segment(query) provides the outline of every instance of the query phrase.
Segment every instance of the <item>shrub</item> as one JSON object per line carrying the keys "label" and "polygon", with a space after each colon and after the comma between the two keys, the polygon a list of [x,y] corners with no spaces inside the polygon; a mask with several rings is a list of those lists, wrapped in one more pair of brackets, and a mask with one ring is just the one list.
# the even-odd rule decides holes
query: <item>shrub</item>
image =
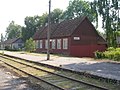
{"label": "shrub", "polygon": [[96,51],[95,54],[95,58],[100,59],[100,58],[104,58],[104,54],[102,52]]}
{"label": "shrub", "polygon": [[115,48],[117,49],[115,50],[120,52],[120,48]]}
{"label": "shrub", "polygon": [[35,44],[32,38],[30,38],[30,39],[26,41],[25,46],[25,50],[29,52],[34,51],[35,47]]}
{"label": "shrub", "polygon": [[106,50],[109,51],[114,51],[116,49],[112,47],[110,47]]}
{"label": "shrub", "polygon": [[120,52],[116,52],[114,55],[114,60],[116,61],[120,61]]}
{"label": "shrub", "polygon": [[10,50],[10,46],[5,46],[5,50]]}
{"label": "shrub", "polygon": [[106,51],[104,52],[105,58],[109,59],[113,59],[114,56],[113,52],[109,51]]}
{"label": "shrub", "polygon": [[101,59],[99,58],[105,58],[116,61],[120,61],[120,48],[115,48],[111,47],[106,50],[108,51],[102,52],[104,53],[96,51],[95,54],[95,58]]}

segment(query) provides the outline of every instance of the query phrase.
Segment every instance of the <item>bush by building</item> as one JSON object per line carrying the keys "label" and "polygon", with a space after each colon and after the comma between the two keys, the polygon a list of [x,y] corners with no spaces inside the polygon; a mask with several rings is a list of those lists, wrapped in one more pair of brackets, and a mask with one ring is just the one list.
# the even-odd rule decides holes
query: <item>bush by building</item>
{"label": "bush by building", "polygon": [[32,38],[28,39],[30,40],[26,40],[25,45],[25,50],[28,52],[34,51],[35,47],[35,44]]}
{"label": "bush by building", "polygon": [[107,59],[108,59],[116,61],[120,61],[120,48],[115,48],[112,47],[108,48],[105,52],[101,52],[97,51],[95,53],[95,58],[100,59],[104,59],[102,58]]}

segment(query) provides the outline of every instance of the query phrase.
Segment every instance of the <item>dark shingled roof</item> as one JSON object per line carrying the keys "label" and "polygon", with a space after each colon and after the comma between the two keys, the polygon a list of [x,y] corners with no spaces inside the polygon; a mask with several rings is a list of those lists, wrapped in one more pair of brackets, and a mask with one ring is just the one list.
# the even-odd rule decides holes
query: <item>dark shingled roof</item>
{"label": "dark shingled roof", "polygon": [[[82,18],[77,18],[70,20],[66,20],[60,23],[52,24],[51,27],[50,34],[50,38],[59,37],[61,37],[70,36],[78,26],[79,25],[80,25],[82,21],[86,18],[88,17],[80,17]],[[33,38],[34,40],[47,38],[47,34],[48,26],[44,26],[46,27],[39,28],[39,30],[34,34]]]}
{"label": "dark shingled roof", "polygon": [[41,34],[44,29],[44,27],[40,27],[39,30],[38,29],[34,35],[33,34],[33,39],[39,39],[40,34]]}
{"label": "dark shingled roof", "polygon": [[11,44],[15,42],[19,39],[21,38],[12,38],[14,39],[9,39],[3,42],[5,44]]}

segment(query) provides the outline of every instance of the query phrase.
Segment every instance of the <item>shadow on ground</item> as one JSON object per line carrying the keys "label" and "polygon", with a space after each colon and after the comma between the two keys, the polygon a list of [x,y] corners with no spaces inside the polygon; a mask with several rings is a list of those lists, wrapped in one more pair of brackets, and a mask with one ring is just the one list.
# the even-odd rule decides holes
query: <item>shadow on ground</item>
{"label": "shadow on ground", "polygon": [[64,65],[61,67],[69,68],[73,70],[79,71],[83,70],[81,71],[90,71],[103,74],[117,76],[120,78],[119,75],[120,77],[120,64],[114,64],[105,62],[101,62],[99,63],[92,63],[94,64],[86,63],[76,63]]}

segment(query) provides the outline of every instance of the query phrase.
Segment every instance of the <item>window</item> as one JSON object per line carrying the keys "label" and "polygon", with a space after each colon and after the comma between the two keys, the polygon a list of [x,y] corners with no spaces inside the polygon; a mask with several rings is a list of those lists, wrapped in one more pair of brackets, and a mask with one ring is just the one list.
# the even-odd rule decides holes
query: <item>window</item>
{"label": "window", "polygon": [[42,48],[42,40],[40,40],[40,42],[39,47]]}
{"label": "window", "polygon": [[22,47],[22,43],[21,45],[19,42],[18,47]]}
{"label": "window", "polygon": [[52,49],[55,49],[55,44],[56,46],[55,40],[54,38],[52,41]]}
{"label": "window", "polygon": [[40,41],[36,40],[36,48],[39,48],[39,42]]}
{"label": "window", "polygon": [[63,40],[63,49],[68,49],[68,39],[66,38],[64,39]]}
{"label": "window", "polygon": [[48,42],[49,41],[45,40],[45,49],[49,48],[48,47]]}
{"label": "window", "polygon": [[61,49],[61,39],[57,39],[57,49]]}

